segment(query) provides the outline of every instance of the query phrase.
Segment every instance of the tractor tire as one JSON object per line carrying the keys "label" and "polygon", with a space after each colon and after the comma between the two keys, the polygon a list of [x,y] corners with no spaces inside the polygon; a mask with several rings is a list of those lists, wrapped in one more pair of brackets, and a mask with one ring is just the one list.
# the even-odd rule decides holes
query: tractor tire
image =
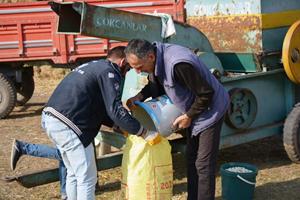
{"label": "tractor tire", "polygon": [[16,91],[13,82],[3,74],[1,72],[0,74],[0,119],[4,118],[8,116],[15,106],[16,102]]}
{"label": "tractor tire", "polygon": [[22,72],[22,82],[16,84],[17,98],[16,105],[18,106],[22,106],[28,102],[32,96],[34,91],[35,85],[32,71],[28,70]]}
{"label": "tractor tire", "polygon": [[297,103],[287,117],[284,124],[283,137],[284,146],[288,156],[290,160],[296,163],[300,163],[300,103]]}

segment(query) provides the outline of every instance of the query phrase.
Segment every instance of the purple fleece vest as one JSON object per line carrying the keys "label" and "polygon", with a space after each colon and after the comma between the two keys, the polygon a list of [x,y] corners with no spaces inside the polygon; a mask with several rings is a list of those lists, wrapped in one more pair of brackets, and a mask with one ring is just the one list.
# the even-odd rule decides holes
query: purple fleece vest
{"label": "purple fleece vest", "polygon": [[209,70],[201,60],[191,51],[187,48],[177,45],[169,44],[165,44],[158,42],[153,43],[157,48],[156,59],[155,74],[163,85],[167,95],[176,106],[184,113],[188,111],[195,99],[195,95],[190,91],[186,88],[177,83],[174,78],[174,66],[179,63],[182,62],[188,63],[195,67],[201,75],[214,90],[214,94],[210,106],[204,111],[196,118],[192,122],[190,127],[192,135],[196,135],[209,127],[215,123],[223,117],[228,107],[229,103],[229,97],[227,92],[224,88],[215,77],[211,74]]}

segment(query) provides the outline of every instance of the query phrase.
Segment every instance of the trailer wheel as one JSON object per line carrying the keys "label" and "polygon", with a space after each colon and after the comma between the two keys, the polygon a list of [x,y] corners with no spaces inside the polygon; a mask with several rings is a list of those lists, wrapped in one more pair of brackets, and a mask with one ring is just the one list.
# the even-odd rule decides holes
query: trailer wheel
{"label": "trailer wheel", "polygon": [[22,73],[22,82],[17,84],[16,86],[17,96],[16,106],[21,106],[28,102],[32,96],[34,91],[35,86],[34,81],[32,69],[28,69]]}
{"label": "trailer wheel", "polygon": [[294,162],[296,163],[300,163],[300,105],[298,102],[287,117],[284,124],[283,138],[284,146],[289,158]]}
{"label": "trailer wheel", "polygon": [[16,91],[13,82],[8,78],[1,73],[0,74],[0,119],[4,118],[9,115],[9,114],[13,109],[16,103]]}

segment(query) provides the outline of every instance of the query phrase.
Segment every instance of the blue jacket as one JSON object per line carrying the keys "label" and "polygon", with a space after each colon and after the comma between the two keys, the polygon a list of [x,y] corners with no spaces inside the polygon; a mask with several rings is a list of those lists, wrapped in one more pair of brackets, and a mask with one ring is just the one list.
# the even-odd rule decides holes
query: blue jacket
{"label": "blue jacket", "polygon": [[107,60],[96,60],[82,65],[76,68],[64,78],[54,91],[46,106],[45,111],[49,112],[70,127],[78,136],[84,146],[88,146],[93,140],[97,134],[100,128],[100,126],[110,118],[119,126],[123,129],[133,134],[139,134],[143,129],[139,122],[128,113],[126,109],[122,105],[121,99],[122,83],[122,78],[118,66]]}

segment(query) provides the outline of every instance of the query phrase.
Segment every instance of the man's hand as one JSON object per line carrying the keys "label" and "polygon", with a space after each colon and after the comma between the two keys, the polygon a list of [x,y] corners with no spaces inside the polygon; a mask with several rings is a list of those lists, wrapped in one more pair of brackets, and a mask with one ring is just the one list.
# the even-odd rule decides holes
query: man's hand
{"label": "man's hand", "polygon": [[182,115],[176,118],[174,122],[173,123],[173,127],[177,127],[178,129],[182,129],[187,128],[191,125],[192,119],[185,114]]}
{"label": "man's hand", "polygon": [[137,101],[141,101],[143,99],[143,95],[139,93],[135,96],[130,98],[126,101],[126,105],[130,110],[134,109],[135,105],[134,102]]}

